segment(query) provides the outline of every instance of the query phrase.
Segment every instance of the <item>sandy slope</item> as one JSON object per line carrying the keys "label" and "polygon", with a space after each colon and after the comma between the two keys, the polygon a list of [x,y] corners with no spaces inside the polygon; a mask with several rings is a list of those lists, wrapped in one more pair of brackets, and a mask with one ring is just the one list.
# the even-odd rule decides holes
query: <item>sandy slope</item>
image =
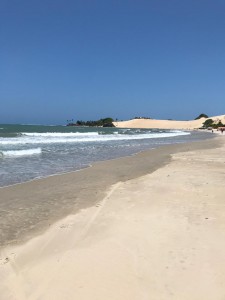
{"label": "sandy slope", "polygon": [[[207,119],[203,118],[202,118],[198,120],[185,121],[165,120],[145,119],[134,119],[126,121],[116,122],[114,122],[114,125],[119,128],[149,128],[170,129],[194,129],[202,127],[203,122]],[[221,120],[224,125],[225,123],[225,115],[219,115],[221,116],[210,117],[210,119],[212,119],[216,121]]]}
{"label": "sandy slope", "polygon": [[199,150],[174,154],[172,162],[151,174],[113,185],[108,194],[98,205],[85,209],[75,215],[71,215],[57,223],[42,235],[19,247],[6,248],[1,254],[0,267],[0,300],[9,300],[39,299],[46,300],[91,300],[172,300],[223,300],[225,293],[225,204],[224,200],[225,188],[224,182],[225,146],[225,139],[221,137],[222,148],[208,150]]}

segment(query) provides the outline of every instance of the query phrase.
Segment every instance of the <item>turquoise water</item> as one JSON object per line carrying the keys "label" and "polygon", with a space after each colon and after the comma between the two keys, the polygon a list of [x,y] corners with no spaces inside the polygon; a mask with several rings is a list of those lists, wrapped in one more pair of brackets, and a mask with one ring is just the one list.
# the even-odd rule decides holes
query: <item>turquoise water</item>
{"label": "turquoise water", "polygon": [[134,154],[144,150],[153,148],[167,144],[181,143],[209,138],[209,134],[202,132],[190,132],[175,130],[128,129],[106,128],[53,126],[33,125],[10,125],[2,124],[0,127],[0,185],[1,187],[51,175],[78,170],[86,167],[97,161],[101,161]]}

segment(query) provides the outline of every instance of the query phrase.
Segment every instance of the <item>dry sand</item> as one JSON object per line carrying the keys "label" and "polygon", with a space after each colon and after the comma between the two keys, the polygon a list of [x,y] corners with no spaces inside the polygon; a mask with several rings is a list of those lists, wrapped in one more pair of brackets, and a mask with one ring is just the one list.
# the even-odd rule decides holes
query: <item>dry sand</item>
{"label": "dry sand", "polygon": [[[114,125],[119,128],[148,128],[169,129],[179,129],[190,130],[197,129],[203,126],[203,122],[208,119],[203,118],[196,120],[185,121],[167,120],[146,119],[134,119],[126,121],[114,122]],[[218,116],[210,117],[209,119],[212,119],[217,122],[220,121],[224,124],[225,124],[225,115],[222,115]]]}
{"label": "dry sand", "polygon": [[107,300],[166,300],[170,299],[185,300],[225,300],[225,204],[224,200],[225,188],[225,139],[219,136],[216,143],[221,147],[201,150],[195,147],[182,148],[189,152],[176,152],[169,163],[147,175],[113,184],[102,201],[91,207],[83,209],[78,213],[67,217],[54,224],[44,233],[20,246],[9,246],[1,250],[0,271],[0,300],[10,300],[39,299],[46,300]]}

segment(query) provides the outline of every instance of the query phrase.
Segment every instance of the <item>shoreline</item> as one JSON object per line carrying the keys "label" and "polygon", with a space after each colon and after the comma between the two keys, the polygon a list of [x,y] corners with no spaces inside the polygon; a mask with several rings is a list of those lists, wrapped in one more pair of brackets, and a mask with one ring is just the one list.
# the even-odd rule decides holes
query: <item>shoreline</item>
{"label": "shoreline", "polygon": [[[31,168],[31,173],[29,174],[29,168],[26,168],[26,162],[25,165],[25,169],[29,175],[27,176],[25,171],[25,176],[19,177],[21,170],[17,165],[15,161],[15,175],[12,170],[12,176],[8,175],[8,172],[12,166],[10,165],[7,154],[5,158],[3,153],[3,161],[6,157],[5,163],[6,162],[5,169],[3,164],[2,176],[2,180],[0,188],[8,187],[19,184],[49,177],[51,176],[64,174],[81,170],[89,167],[93,163],[100,161],[110,160],[116,158],[128,156],[143,151],[156,147],[149,145],[149,148],[144,146],[145,147],[139,147],[143,149],[129,150],[130,154],[125,152],[126,153],[118,153],[118,151],[109,156],[110,158],[98,156],[94,153],[95,157],[94,161],[86,158],[84,164],[79,163],[78,165],[74,162],[72,162],[70,168],[68,164],[66,168],[65,166],[67,161],[67,163],[71,160],[65,161],[65,165],[56,163],[56,168],[53,167],[49,174],[45,174],[42,170],[43,168],[45,171],[45,165],[43,164],[41,168],[37,168],[37,172]],[[195,139],[198,134],[195,130],[188,133],[190,136],[190,140]],[[203,136],[199,133],[199,140],[206,139],[208,138],[208,131],[206,135],[204,132]],[[42,155],[39,156],[29,155],[30,160],[35,156],[38,160],[40,156],[42,160]],[[43,150],[43,156],[48,152],[41,148],[40,147],[41,153]],[[157,143],[157,139],[153,137],[153,143]],[[21,156],[21,160],[27,157],[25,156]],[[51,163],[53,166],[55,162],[53,159]],[[2,151],[2,153],[7,152],[11,152],[11,150],[7,151]],[[61,160],[55,157],[57,161]],[[9,170],[8,171],[6,167],[8,165]],[[1,150],[0,152],[0,159],[1,157]],[[23,149],[18,151],[24,151]],[[72,157],[70,154],[68,157]],[[4,175],[4,171],[7,173]],[[172,137],[167,137],[170,139]],[[185,140],[181,142],[186,142]],[[79,156],[79,161],[81,158]],[[58,169],[60,166],[60,170]],[[19,182],[18,180],[22,180]],[[98,152],[101,153],[101,151]]]}
{"label": "shoreline", "polygon": [[[139,300],[148,298],[165,300],[169,299],[200,300],[222,299],[224,294],[225,264],[224,243],[225,237],[224,206],[223,202],[224,186],[223,170],[225,142],[222,137],[205,141],[185,144],[180,147],[167,147],[159,154],[165,158],[172,155],[167,161],[144,174],[128,179],[122,178],[108,188],[103,197],[93,205],[88,206],[56,222],[41,234],[20,245],[4,247],[1,254],[0,270],[3,280],[0,286],[0,291],[3,299],[23,300],[28,299],[74,299],[74,293],[77,299]],[[152,152],[148,150],[146,155],[138,155],[145,158]]]}
{"label": "shoreline", "polygon": [[[54,176],[59,176],[72,173],[83,171],[85,169],[92,168],[94,164],[101,162],[108,161],[112,161],[118,159],[120,159],[126,157],[131,157],[143,152],[152,150],[154,149],[163,147],[169,145],[178,145],[176,144],[164,144],[166,145],[161,145],[156,147],[150,148],[146,150],[141,150],[135,153],[132,153],[132,154],[119,157],[111,158],[109,159],[96,161],[80,169],[58,173],[54,173],[49,175],[36,177],[32,179],[26,181],[14,183],[8,185],[2,186],[0,186],[0,190],[1,189],[12,187],[18,185],[23,184],[34,181],[39,180],[45,179]],[[189,143],[207,140],[209,139],[207,137],[206,139],[193,141],[187,142],[182,142],[177,144],[187,144]],[[216,137],[216,135],[213,138],[211,135],[213,134],[207,130],[205,132],[210,135],[210,140]],[[189,131],[191,132],[196,131],[187,129],[184,131]],[[214,132],[215,134],[219,134],[215,132]]]}
{"label": "shoreline", "polygon": [[166,145],[153,149],[142,151],[133,155],[94,163],[91,167],[62,174],[58,174],[13,185],[1,188],[0,218],[0,247],[10,244],[15,244],[22,243],[36,235],[40,234],[52,224],[71,213],[76,213],[81,209],[91,206],[103,198],[106,192],[111,186],[119,181],[124,181],[139,177],[152,172],[161,167],[169,162],[171,158],[171,154],[190,148],[213,147],[217,144],[217,137],[207,140],[188,143]]}

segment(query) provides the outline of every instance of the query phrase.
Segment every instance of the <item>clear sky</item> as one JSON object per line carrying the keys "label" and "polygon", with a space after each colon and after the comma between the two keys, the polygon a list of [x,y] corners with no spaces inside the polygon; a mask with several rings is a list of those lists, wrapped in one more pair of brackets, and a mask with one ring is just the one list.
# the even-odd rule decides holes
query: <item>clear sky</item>
{"label": "clear sky", "polygon": [[143,116],[155,118],[190,119],[195,118],[200,112],[212,115],[225,114],[225,0],[101,0],[0,0],[0,123],[31,123],[64,124],[67,119],[84,120],[112,117],[125,120],[138,116]]}

